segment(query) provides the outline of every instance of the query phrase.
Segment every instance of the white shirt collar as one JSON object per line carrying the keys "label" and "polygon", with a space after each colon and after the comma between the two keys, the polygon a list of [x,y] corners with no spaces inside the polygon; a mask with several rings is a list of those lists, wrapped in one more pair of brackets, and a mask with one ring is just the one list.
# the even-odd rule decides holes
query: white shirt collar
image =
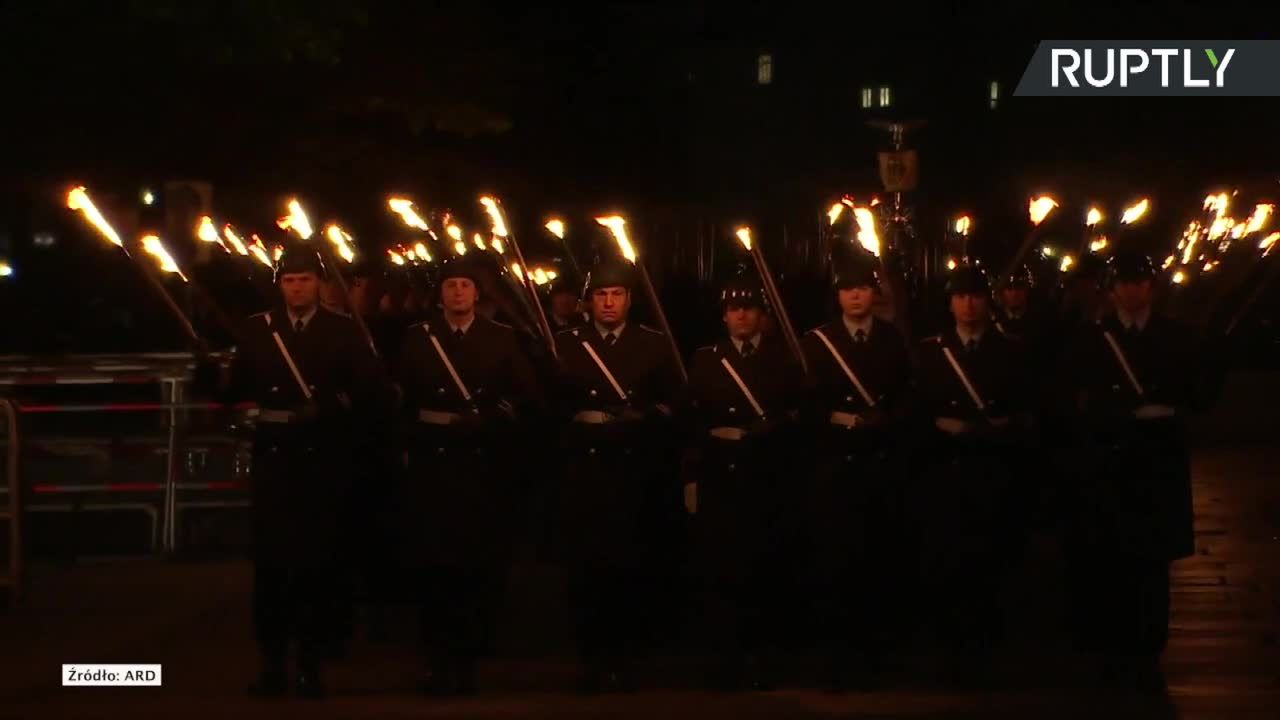
{"label": "white shirt collar", "polygon": [[742,352],[744,344],[748,342],[752,345],[754,349],[753,351],[758,351],[763,336],[759,333],[758,333],[746,341],[741,340],[737,338],[731,338],[732,343],[739,353]]}
{"label": "white shirt collar", "polygon": [[449,326],[451,331],[455,333],[459,330],[466,334],[474,323],[476,316],[473,314],[463,325],[456,325],[446,317],[446,322]]}
{"label": "white shirt collar", "polygon": [[865,336],[869,338],[871,334],[874,321],[874,315],[869,315],[860,322],[853,321],[847,316],[842,316],[843,323],[849,333],[850,337],[855,337],[857,330],[862,330]]}
{"label": "white shirt collar", "polygon": [[956,333],[962,345],[968,345],[971,340],[980,343],[985,334],[985,328],[974,333],[970,333],[958,326],[956,326]]}
{"label": "white shirt collar", "polygon": [[317,306],[312,306],[306,313],[300,316],[295,314],[292,310],[288,309],[286,311],[289,321],[290,328],[294,328],[297,324],[301,320],[304,330],[315,315],[317,311]]}
{"label": "white shirt collar", "polygon": [[599,335],[602,340],[609,334],[613,334],[616,338],[620,338],[621,335],[626,326],[625,322],[620,324],[611,330],[604,327],[599,322],[593,321],[593,324]]}
{"label": "white shirt collar", "polygon": [[1136,325],[1139,331],[1145,330],[1146,325],[1150,322],[1151,308],[1147,307],[1140,313],[1135,316],[1130,314],[1119,308],[1116,309],[1117,317],[1124,328],[1128,329]]}

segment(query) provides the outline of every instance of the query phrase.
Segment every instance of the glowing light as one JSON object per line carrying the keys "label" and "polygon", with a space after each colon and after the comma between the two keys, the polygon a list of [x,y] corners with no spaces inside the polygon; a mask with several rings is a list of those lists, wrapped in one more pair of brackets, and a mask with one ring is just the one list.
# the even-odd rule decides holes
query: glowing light
{"label": "glowing light", "polygon": [[505,254],[505,247],[501,239],[495,236],[491,238],[490,245],[497,253],[501,255]]}
{"label": "glowing light", "polygon": [[278,263],[282,257],[284,253],[284,247],[281,245],[275,245],[272,250],[272,256],[275,262]]}
{"label": "glowing light", "polygon": [[964,215],[957,219],[954,224],[954,232],[960,235],[964,236],[968,235],[971,227],[972,221],[968,215]]}
{"label": "glowing light", "polygon": [[0,260],[0,277],[9,277],[13,275],[14,271],[10,264],[6,261]]}
{"label": "glowing light", "polygon": [[141,194],[141,201],[143,205],[148,206],[154,205],[156,198],[154,193],[149,189],[144,189]]}
{"label": "glowing light", "polygon": [[407,259],[416,263],[417,261],[417,255],[413,249],[409,249],[404,253]]}
{"label": "glowing light", "polygon": [[252,235],[253,243],[246,248],[252,255],[256,259],[262,264],[269,268],[273,267],[272,259],[268,254],[266,249],[261,240],[257,235]]}
{"label": "glowing light", "polygon": [[855,208],[854,213],[858,228],[857,239],[864,249],[878,257],[880,253],[880,241],[876,230],[874,214],[869,208]]}
{"label": "glowing light", "polygon": [[446,234],[455,241],[461,241],[463,236],[462,230],[458,225],[451,224],[446,227]]}
{"label": "glowing light", "polygon": [[74,211],[80,211],[84,216],[105,238],[118,247],[124,248],[123,240],[101,214],[90,198],[85,188],[81,186],[70,191],[67,198],[67,207]]}
{"label": "glowing light", "polygon": [[454,248],[455,254],[460,256],[466,254],[468,249],[466,243],[460,240],[454,244]]}
{"label": "glowing light", "polygon": [[946,264],[947,270],[955,270],[958,265],[956,260],[953,258],[948,258]]}
{"label": "glowing light", "polygon": [[336,224],[330,224],[326,230],[326,235],[344,261],[352,264],[355,254],[350,244],[353,242],[352,236],[346,232]]}
{"label": "glowing light", "polygon": [[556,237],[562,240],[565,238],[566,227],[564,222],[562,220],[553,218],[546,223],[545,228]]}
{"label": "glowing light", "polygon": [[1042,223],[1052,210],[1058,207],[1058,203],[1052,198],[1048,196],[1043,196],[1032,199],[1029,204],[1029,216],[1032,223],[1037,226]]}
{"label": "glowing light", "polygon": [[550,279],[548,274],[542,267],[535,267],[531,272],[531,277],[537,285],[545,285]]}
{"label": "glowing light", "polygon": [[150,234],[142,237],[141,242],[144,251],[155,258],[159,267],[163,272],[176,274],[184,281],[188,280],[181,272],[176,263],[163,244],[158,236]]}
{"label": "glowing light", "polygon": [[295,197],[287,202],[288,215],[279,219],[276,224],[282,229],[292,230],[303,240],[309,239],[314,235],[314,231],[306,214],[300,203]]}
{"label": "glowing light", "polygon": [[388,200],[388,205],[391,211],[399,215],[405,224],[409,227],[425,231],[429,231],[429,227],[425,220],[417,214],[412,201],[404,198],[393,197]]}
{"label": "glowing light", "polygon": [[406,258],[393,249],[388,248],[386,251],[391,262],[397,266],[402,266],[406,265]]}
{"label": "glowing light", "polygon": [[1148,211],[1150,204],[1148,198],[1144,198],[1133,205],[1125,209],[1121,219],[1121,224],[1132,224],[1144,216]]}
{"label": "glowing light", "polygon": [[1090,251],[1095,253],[1100,252],[1108,247],[1109,242],[1105,236],[1101,236],[1090,243]]}
{"label": "glowing light", "polygon": [[1175,284],[1182,284],[1185,282],[1186,278],[1185,274],[1180,270],[1175,272],[1172,278],[1172,282]]}
{"label": "glowing light", "polygon": [[1266,226],[1275,208],[1275,204],[1257,204],[1254,211],[1248,220],[1246,230],[1248,234],[1259,232]]}
{"label": "glowing light", "polygon": [[749,227],[744,226],[737,229],[735,233],[736,236],[746,250],[751,251],[752,249],[752,241],[751,232]]}
{"label": "glowing light", "polygon": [[1278,240],[1280,240],[1280,231],[1278,231],[1270,234],[1263,239],[1259,244],[1258,248],[1264,251],[1264,255],[1269,253]]}
{"label": "glowing light", "polygon": [[249,251],[240,237],[234,231],[230,224],[224,226],[223,231],[223,235],[226,240],[239,255],[244,256],[249,255]]}
{"label": "glowing light", "polygon": [[510,267],[513,274],[516,275],[523,283],[525,280],[525,274],[522,269],[518,262],[513,262]]}
{"label": "glowing light", "polygon": [[1221,215],[1225,213],[1229,204],[1230,196],[1224,192],[1214,195],[1210,195],[1206,197],[1203,206],[1205,210]]}
{"label": "glowing light", "polygon": [[626,231],[626,219],[619,215],[608,216],[595,218],[597,223],[609,229],[615,240],[622,255],[630,262],[636,262],[637,255],[630,241]]}
{"label": "glowing light", "polygon": [[1061,272],[1067,272],[1071,268],[1075,261],[1073,257],[1069,255],[1063,257],[1059,268]]}
{"label": "glowing light", "polygon": [[424,262],[432,262],[432,257],[425,244],[421,242],[417,242],[414,247],[414,251],[419,259]]}
{"label": "glowing light", "polygon": [[498,237],[504,238],[508,237],[508,231],[501,211],[495,199],[488,196],[480,197],[480,202],[484,207],[491,220],[492,228],[492,234]]}
{"label": "glowing light", "polygon": [[1056,249],[1050,246],[1046,246],[1041,249],[1041,254],[1045,257],[1050,258],[1054,257],[1056,253]]}
{"label": "glowing light", "polygon": [[1086,222],[1086,226],[1093,227],[1099,224],[1103,218],[1101,211],[1096,207],[1090,207],[1087,213]]}
{"label": "glowing light", "polygon": [[829,210],[827,214],[830,226],[834,226],[844,211],[844,207],[843,203],[835,203]]}
{"label": "glowing light", "polygon": [[476,232],[473,236],[473,242],[476,247],[482,251],[488,249],[481,234]]}
{"label": "glowing light", "polygon": [[1167,269],[1173,265],[1176,261],[1176,256],[1171,255],[1167,257],[1162,265],[1162,269]]}
{"label": "glowing light", "polygon": [[201,241],[207,243],[215,243],[221,246],[225,251],[230,252],[222,241],[212,221],[211,217],[207,216],[201,216],[196,232],[197,238]]}

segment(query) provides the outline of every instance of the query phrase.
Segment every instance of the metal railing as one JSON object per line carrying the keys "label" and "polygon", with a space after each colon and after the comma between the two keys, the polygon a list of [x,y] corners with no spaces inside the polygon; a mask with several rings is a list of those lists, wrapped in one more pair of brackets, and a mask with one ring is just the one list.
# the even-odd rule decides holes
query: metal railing
{"label": "metal railing", "polygon": [[20,439],[17,413],[12,402],[6,398],[0,398],[0,410],[6,425],[5,485],[7,489],[7,502],[0,514],[0,519],[8,526],[8,562],[0,576],[0,586],[8,586],[10,606],[15,606],[21,597],[24,579],[22,517],[22,487],[19,476],[20,462]]}

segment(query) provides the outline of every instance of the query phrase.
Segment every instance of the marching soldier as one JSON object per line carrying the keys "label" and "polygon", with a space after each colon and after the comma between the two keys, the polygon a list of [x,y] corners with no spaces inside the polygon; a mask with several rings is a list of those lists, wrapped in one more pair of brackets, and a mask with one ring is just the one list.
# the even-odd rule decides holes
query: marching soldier
{"label": "marching soldier", "polygon": [[728,338],[695,352],[683,412],[693,438],[685,489],[687,510],[693,515],[695,571],[705,584],[708,596],[706,617],[720,664],[714,682],[726,689],[767,689],[769,682],[755,654],[767,647],[765,614],[769,607],[771,581],[766,569],[776,564],[778,495],[788,490],[780,480],[789,464],[786,430],[795,413],[801,379],[798,367],[779,338],[762,334],[765,311],[764,294],[757,279],[740,274],[724,284],[720,297]]}
{"label": "marching soldier", "polygon": [[322,698],[321,647],[332,608],[332,580],[341,552],[340,510],[350,490],[350,436],[357,416],[384,408],[389,402],[384,374],[352,319],[320,308],[319,287],[326,270],[315,251],[296,246],[284,252],[275,275],[284,302],[278,309],[251,317],[246,324],[231,369],[229,386],[219,393],[226,402],[253,401],[259,406],[252,458],[253,604],[257,638],[262,657],[262,673],[249,692],[270,697],[287,693],[289,643],[296,647],[296,694],[309,698]]}
{"label": "marching soldier", "polygon": [[928,424],[921,456],[927,460],[917,483],[924,514],[923,573],[931,584],[926,594],[935,600],[934,620],[959,682],[984,682],[994,647],[1000,639],[1003,621],[998,594],[1012,555],[1022,547],[1015,535],[1013,486],[1015,461],[1026,419],[1026,363],[1018,344],[989,326],[990,289],[984,272],[979,267],[966,265],[952,271],[947,288],[954,325],[940,335],[925,339],[920,346],[917,397],[921,421]]}
{"label": "marching soldier", "polygon": [[[871,687],[901,604],[898,591],[908,578],[903,571],[910,559],[900,549],[910,546],[903,530],[902,505],[904,456],[894,439],[905,415],[910,366],[907,344],[895,326],[874,316],[873,311],[880,284],[871,257],[833,257],[834,283],[840,317],[807,333],[802,342],[810,372],[805,402],[806,426],[813,430],[815,467],[805,500],[804,521],[808,538],[807,576],[810,596],[817,601],[832,690],[841,691],[852,681],[859,687]],[[866,578],[875,578],[874,587],[867,587]]]}
{"label": "marching soldier", "polygon": [[550,302],[548,317],[553,332],[582,327],[586,325],[587,321],[584,313],[579,311],[579,296],[572,284],[572,281],[565,272],[548,283]]}
{"label": "marching soldier", "polygon": [[560,408],[570,422],[563,442],[568,452],[561,504],[561,522],[569,573],[569,593],[584,670],[580,689],[588,692],[632,689],[631,666],[645,623],[642,571],[646,566],[644,508],[653,502],[652,494],[664,491],[661,456],[670,446],[670,414],[680,379],[661,333],[629,321],[635,267],[618,259],[598,264],[589,274],[585,289],[592,320],[588,326],[558,333],[556,341],[561,369]]}
{"label": "marching soldier", "polygon": [[526,455],[518,449],[517,418],[537,405],[538,394],[533,374],[511,327],[477,315],[481,270],[478,263],[463,256],[444,261],[439,273],[441,317],[408,328],[397,369],[408,415],[405,502],[410,566],[421,570],[423,635],[433,666],[423,691],[441,695],[468,695],[477,692],[477,661],[491,636],[491,626],[505,580],[516,501],[512,458]]}
{"label": "marching soldier", "polygon": [[1121,251],[1110,261],[1109,286],[1115,308],[1080,336],[1070,357],[1076,402],[1085,437],[1086,462],[1076,481],[1075,517],[1068,543],[1068,562],[1075,630],[1083,647],[1103,654],[1106,679],[1154,692],[1164,688],[1158,662],[1168,638],[1170,562],[1194,554],[1191,488],[1186,416],[1193,403],[1195,343],[1190,329],[1152,312],[1154,268],[1149,257]]}
{"label": "marching soldier", "polygon": [[1025,353],[1038,369],[1044,368],[1049,362],[1053,352],[1052,341],[1058,334],[1051,324],[1052,318],[1041,303],[1041,299],[1033,295],[1035,284],[1031,269],[1023,265],[1002,281],[999,291],[999,302],[993,314],[994,323],[997,330],[1020,341]]}

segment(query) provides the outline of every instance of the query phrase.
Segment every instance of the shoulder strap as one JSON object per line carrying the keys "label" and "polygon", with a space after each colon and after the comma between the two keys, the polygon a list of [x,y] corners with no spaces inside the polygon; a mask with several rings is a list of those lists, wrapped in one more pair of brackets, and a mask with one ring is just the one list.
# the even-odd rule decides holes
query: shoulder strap
{"label": "shoulder strap", "polygon": [[820,328],[812,331],[826,347],[838,365],[869,407],[875,407],[876,403],[852,369]]}

